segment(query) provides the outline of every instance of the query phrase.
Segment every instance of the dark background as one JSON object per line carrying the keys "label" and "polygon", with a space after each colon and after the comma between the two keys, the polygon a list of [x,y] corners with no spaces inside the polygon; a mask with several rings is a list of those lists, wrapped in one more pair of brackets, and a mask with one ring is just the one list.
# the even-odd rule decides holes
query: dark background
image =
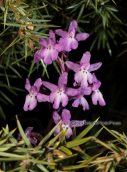
{"label": "dark background", "polygon": [[[90,106],[90,110],[83,111],[82,106],[77,107],[79,108],[74,108],[70,105],[74,102],[70,101],[66,107],[67,109],[71,111],[72,119],[81,120],[85,119],[88,121],[95,121],[99,116],[101,121],[120,121],[122,125],[118,126],[113,125],[107,126],[109,129],[116,130],[121,133],[124,131],[126,135],[127,125],[127,93],[126,89],[127,79],[127,52],[120,56],[117,56],[126,49],[126,45],[121,44],[127,39],[124,37],[121,38],[118,33],[115,38],[118,44],[116,47],[111,40],[112,56],[110,56],[107,49],[101,49],[97,51],[95,46],[91,52],[91,64],[98,62],[102,62],[101,68],[95,72],[96,76],[102,83],[100,90],[102,93],[106,102],[106,106],[102,107],[99,105],[96,106],[92,104],[91,96],[85,96]],[[24,92],[18,92],[18,97],[15,96],[8,92],[8,94],[14,102],[15,106],[10,105],[6,106],[7,105],[2,104],[6,117],[6,120],[0,120],[0,128],[6,126],[4,125],[9,124],[10,130],[14,129],[17,125],[16,124],[16,120],[15,115],[17,115],[24,129],[28,127],[34,127],[34,131],[38,132],[44,135],[52,112],[51,104],[47,103],[38,103],[35,109],[31,111],[24,112],[23,107],[25,101],[25,97],[28,93],[25,89]],[[69,60],[75,62],[80,60],[84,52],[88,51],[96,35],[97,34],[92,34],[86,41],[79,42],[79,46],[77,50],[72,50],[69,54]],[[10,79],[10,85],[24,89],[25,81],[27,77],[28,73],[20,68],[16,68],[22,75],[22,79]],[[49,81],[55,84],[57,84],[58,78],[59,76],[52,64],[50,66],[49,64],[48,69],[50,80],[47,79],[46,75],[41,80]],[[31,85],[33,85],[36,79],[42,76],[41,68],[38,72],[36,71],[31,75],[30,80]],[[63,16],[59,16],[52,19],[52,23],[63,26],[62,27],[63,30],[66,26],[60,21]],[[68,80],[68,86],[72,86],[74,81],[74,72],[70,70]],[[103,129],[99,137],[99,138],[103,139],[108,138],[108,139],[113,138]],[[89,33],[89,28],[91,28],[93,24],[82,24],[82,28],[84,28],[84,32]],[[102,127],[99,125],[94,127],[89,133],[89,135],[93,135]],[[121,19],[123,15],[126,16],[125,10],[119,12],[119,16]],[[77,128],[77,133],[83,130],[86,126],[81,127],[83,128]],[[118,5],[123,7],[125,6],[124,2],[120,1]],[[126,27],[121,25],[125,31],[126,33]]]}

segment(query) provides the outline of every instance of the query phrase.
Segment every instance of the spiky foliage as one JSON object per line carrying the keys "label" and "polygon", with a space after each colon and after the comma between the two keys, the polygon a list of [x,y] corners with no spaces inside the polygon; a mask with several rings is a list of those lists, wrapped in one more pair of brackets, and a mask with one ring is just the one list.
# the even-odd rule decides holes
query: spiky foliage
{"label": "spiky foliage", "polygon": [[[44,137],[42,139],[36,146],[33,146],[27,136],[23,130],[23,129],[17,117],[17,126],[23,140],[17,141],[13,136],[16,129],[9,131],[8,125],[0,131],[0,170],[11,172],[16,171],[24,172],[44,171],[46,172],[51,171],[57,172],[60,171],[72,171],[83,170],[91,172],[95,170],[99,172],[112,172],[119,171],[117,172],[126,171],[127,162],[126,161],[127,152],[126,148],[127,138],[125,134],[121,134],[115,131],[111,131],[104,126],[92,137],[84,137],[92,128],[98,120],[94,121],[91,125],[85,128],[80,134],[76,136],[76,132],[75,127],[73,131],[72,141],[66,141],[65,137],[67,130],[63,131],[62,126],[60,132],[56,137],[50,138],[57,127],[61,123],[59,123]],[[100,141],[97,137],[104,127],[110,133],[117,139],[109,141],[104,142]],[[94,149],[95,147],[94,151],[90,151]]]}
{"label": "spiky foliage", "polygon": [[[44,0],[29,1],[5,0],[7,1],[1,0],[0,3],[0,22],[0,38],[0,75],[1,79],[0,84],[0,101],[6,104],[9,102],[13,104],[12,100],[8,96],[5,89],[15,94],[14,90],[20,90],[10,83],[11,78],[22,77],[22,70],[26,70],[28,73],[28,78],[35,71],[39,69],[40,63],[35,65],[33,60],[33,56],[37,49],[39,49],[39,37],[47,38],[49,28],[63,25],[67,28],[71,20],[77,20],[78,26],[78,32],[84,31],[84,23],[85,25],[85,30],[92,35],[93,33],[93,38],[91,44],[90,51],[96,44],[99,51],[103,46],[103,49],[107,48],[110,55],[112,54],[112,42],[117,46],[116,36],[118,35],[122,38],[127,37],[127,35],[124,26],[126,22],[126,16],[122,15],[122,20],[120,16],[125,9],[119,6],[119,0],[113,1],[115,0],[85,0],[81,1],[77,0],[75,1],[71,0],[61,1],[54,0],[50,1]],[[42,76],[46,73],[48,77],[47,67],[42,61],[43,71]],[[5,118],[2,107],[0,104],[0,111],[1,117]],[[55,62],[53,66],[56,66]],[[19,72],[19,67],[20,69],[21,72]],[[56,25],[52,24],[55,23]]]}

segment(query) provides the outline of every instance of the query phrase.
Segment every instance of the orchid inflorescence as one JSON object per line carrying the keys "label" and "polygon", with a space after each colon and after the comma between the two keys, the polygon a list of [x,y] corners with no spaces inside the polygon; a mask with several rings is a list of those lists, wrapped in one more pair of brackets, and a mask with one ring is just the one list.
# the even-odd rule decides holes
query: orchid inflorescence
{"label": "orchid inflorescence", "polygon": [[[70,24],[68,32],[61,30],[63,29],[57,29],[54,33],[51,29],[49,32],[49,37],[47,40],[40,38],[41,49],[35,53],[34,58],[35,63],[40,62],[41,59],[43,59],[45,63],[49,65],[52,61],[56,61],[59,66],[61,70],[61,74],[58,80],[58,86],[46,81],[42,81],[39,77],[35,82],[33,86],[30,85],[29,79],[26,79],[25,87],[29,93],[26,97],[24,108],[25,111],[32,110],[37,106],[37,102],[48,102],[53,103],[53,107],[55,110],[53,113],[53,119],[56,125],[62,119],[62,126],[63,130],[68,129],[66,136],[68,139],[72,134],[72,127],[76,127],[83,126],[85,120],[81,121],[70,121],[71,115],[69,110],[63,109],[61,117],[58,113],[60,106],[65,107],[68,103],[68,101],[74,99],[74,101],[72,104],[73,107],[77,107],[82,104],[84,111],[89,110],[89,106],[87,101],[84,97],[84,95],[90,95],[92,92],[92,101],[94,105],[97,105],[97,101],[102,106],[106,105],[105,101],[102,94],[99,90],[100,85],[101,87],[101,82],[96,78],[95,73],[90,73],[96,70],[101,67],[102,63],[100,62],[94,64],[90,64],[91,55],[88,51],[84,53],[79,63],[75,63],[68,60],[68,53],[73,49],[77,49],[78,45],[78,41],[81,41],[87,39],[89,35],[88,33],[82,33],[76,34],[77,27],[77,23],[74,19]],[[67,87],[68,75],[68,70],[73,70],[75,73],[74,78],[75,82],[73,84],[74,88]],[[39,92],[42,85],[49,89],[52,92],[48,95],[42,94]],[[56,42],[55,33],[62,37]],[[60,130],[60,126],[58,126],[54,134],[58,134]],[[61,52],[61,58],[57,55]]]}

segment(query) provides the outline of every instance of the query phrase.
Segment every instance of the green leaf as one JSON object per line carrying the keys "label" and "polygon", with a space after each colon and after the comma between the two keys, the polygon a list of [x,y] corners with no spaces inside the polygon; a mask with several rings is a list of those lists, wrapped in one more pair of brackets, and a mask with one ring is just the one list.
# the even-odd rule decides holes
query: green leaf
{"label": "green leaf", "polygon": [[39,144],[39,145],[43,145],[49,138],[54,132],[57,127],[61,122],[61,120],[48,134],[43,138]]}
{"label": "green leaf", "polygon": [[[4,49],[4,50],[1,54],[1,55],[9,48],[16,43],[16,42],[19,37],[18,35],[9,45],[8,47]],[[21,39],[21,38],[20,37],[20,39]]]}
{"label": "green leaf", "polygon": [[20,167],[16,168],[12,170],[8,171],[9,172],[15,172],[13,171],[23,172],[19,170],[23,169],[21,168],[23,167]]}
{"label": "green leaf", "polygon": [[[4,25],[11,26],[19,27],[28,26],[41,26],[42,28],[49,27],[61,27],[59,26],[54,25],[40,24],[34,24],[36,23],[32,24],[18,24],[14,23],[16,24],[12,23],[7,23]],[[0,24],[4,24],[5,23],[0,23]]]}
{"label": "green leaf", "polygon": [[66,146],[69,148],[71,148],[75,146],[78,146],[85,143],[91,139],[91,137],[87,137],[85,138],[76,140],[76,139],[67,143]]}
{"label": "green leaf", "polygon": [[73,165],[71,166],[64,166],[63,165],[62,170],[73,170],[87,167],[89,165]]}
{"label": "green leaf", "polygon": [[95,5],[97,10],[97,0],[95,0]]}
{"label": "green leaf", "polygon": [[41,160],[32,159],[28,159],[26,160],[37,164],[50,165],[56,165],[56,163],[54,162],[49,162]]}
{"label": "green leaf", "polygon": [[[5,120],[6,119],[5,114],[1,105],[0,106],[0,118]],[[0,98],[0,100],[1,100],[1,99]]]}
{"label": "green leaf", "polygon": [[100,118],[98,118],[93,122],[94,123],[90,125],[81,132],[75,139],[76,140],[80,139],[88,133],[98,120]]}
{"label": "green leaf", "polygon": [[27,49],[28,39],[26,37],[25,42],[25,61],[27,58]]}
{"label": "green leaf", "polygon": [[72,155],[72,152],[67,148],[63,146],[60,146],[59,149],[61,151],[68,155]]}
{"label": "green leaf", "polygon": [[7,139],[3,139],[5,140],[0,141],[0,145],[1,145],[7,141]]}
{"label": "green leaf", "polygon": [[10,103],[14,106],[14,104],[10,98],[2,91],[0,89],[0,94]]}
{"label": "green leaf", "polygon": [[62,131],[58,133],[54,138],[49,141],[47,146],[45,147],[49,148],[54,142],[55,144],[55,142],[61,134],[63,131]]}
{"label": "green leaf", "polygon": [[46,168],[41,164],[36,164],[36,166],[44,172],[50,172],[46,169],[48,168]]}
{"label": "green leaf", "polygon": [[77,20],[79,20],[79,17],[80,19],[82,15],[85,7],[85,6],[84,2],[83,5],[82,5],[78,15]]}
{"label": "green leaf", "polygon": [[24,157],[20,158],[14,157],[16,158],[11,158],[13,157],[9,158],[0,158],[0,161],[10,161],[8,162],[13,161],[23,161],[24,159]]}
{"label": "green leaf", "polygon": [[24,131],[23,130],[23,129],[19,121],[17,115],[16,118],[19,131],[21,135],[21,136],[28,147],[32,147],[32,146]]}
{"label": "green leaf", "polygon": [[49,78],[49,75],[47,70],[47,66],[44,62],[42,58],[41,57],[41,62],[45,72],[48,78]]}
{"label": "green leaf", "polygon": [[57,65],[56,61],[53,61],[53,65],[58,73],[60,76],[61,74],[61,73]]}
{"label": "green leaf", "polygon": [[6,0],[5,5],[4,18],[4,30],[5,28],[6,20],[7,16],[8,8],[9,1],[7,1]]}
{"label": "green leaf", "polygon": [[7,27],[4,31],[0,33],[0,36],[11,27],[10,25],[9,27]]}
{"label": "green leaf", "polygon": [[18,71],[10,65],[8,67],[21,78],[22,78]]}
{"label": "green leaf", "polygon": [[99,156],[99,155],[103,153],[104,152],[102,152],[98,154],[92,157],[91,157],[84,161],[82,161],[81,165],[85,165],[90,162],[92,162],[92,160]]}
{"label": "green leaf", "polygon": [[44,6],[37,7],[35,8],[31,8],[25,11],[31,11],[41,9],[47,6],[48,5],[44,5]]}
{"label": "green leaf", "polygon": [[22,158],[26,159],[27,158],[26,155],[24,156],[10,153],[6,152],[0,152],[0,155],[6,157],[18,158]]}
{"label": "green leaf", "polygon": [[109,9],[108,11],[115,19],[116,17],[116,21],[117,20],[121,23],[123,22],[111,11]]}
{"label": "green leaf", "polygon": [[78,155],[79,154],[75,154],[62,158],[54,160],[56,161],[54,162],[58,163],[62,161],[67,160]]}
{"label": "green leaf", "polygon": [[10,84],[8,76],[6,70],[4,69],[5,74],[8,86],[10,87]]}
{"label": "green leaf", "polygon": [[32,61],[29,72],[28,77],[29,78],[32,72],[33,68],[35,64],[34,60],[32,60]]}

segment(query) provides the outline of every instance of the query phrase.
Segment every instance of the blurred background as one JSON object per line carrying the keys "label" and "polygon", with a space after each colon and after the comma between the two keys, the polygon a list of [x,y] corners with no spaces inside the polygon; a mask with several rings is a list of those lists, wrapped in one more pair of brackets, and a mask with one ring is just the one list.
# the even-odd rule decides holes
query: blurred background
{"label": "blurred background", "polygon": [[[96,76],[102,83],[100,90],[102,93],[106,102],[106,106],[102,107],[99,105],[96,106],[92,104],[91,96],[85,96],[90,106],[90,110],[83,111],[82,105],[75,109],[72,106],[73,101],[70,101],[66,108],[71,111],[72,119],[79,120],[85,119],[88,121],[93,121],[100,117],[100,121],[117,121],[121,122],[121,126],[113,125],[106,126],[110,129],[126,133],[127,127],[127,90],[126,92],[127,61],[127,8],[124,1],[118,0],[74,0],[54,0],[46,1],[48,0],[14,1],[6,1],[2,0],[0,3],[0,78],[0,128],[9,123],[10,131],[16,127],[16,120],[15,115],[17,115],[24,129],[28,127],[34,127],[34,131],[38,132],[44,135],[52,112],[51,104],[47,103],[38,103],[34,110],[25,112],[23,109],[25,97],[28,93],[24,87],[26,78],[29,78],[32,86],[36,79],[40,77],[44,80],[57,84],[59,75],[54,65],[53,64],[46,66],[49,77],[49,79],[44,71],[44,66],[40,63],[35,64],[33,58],[36,51],[40,48],[39,39],[41,37],[47,39],[48,37],[48,33],[50,29],[54,30],[60,28],[67,31],[69,25],[72,20],[76,20],[78,24],[77,33],[84,32],[91,34],[85,41],[80,41],[79,44],[78,49],[72,50],[69,54],[69,60],[75,62],[80,60],[84,52],[90,51],[91,55],[91,64],[98,62],[102,62],[101,68],[95,72]],[[74,72],[70,70],[68,80],[68,86],[72,87],[74,80]],[[97,124],[88,134],[91,135],[95,134],[102,126]],[[110,138],[109,134],[103,130],[100,135],[101,139]],[[77,132],[81,132],[82,128],[77,128]]]}

